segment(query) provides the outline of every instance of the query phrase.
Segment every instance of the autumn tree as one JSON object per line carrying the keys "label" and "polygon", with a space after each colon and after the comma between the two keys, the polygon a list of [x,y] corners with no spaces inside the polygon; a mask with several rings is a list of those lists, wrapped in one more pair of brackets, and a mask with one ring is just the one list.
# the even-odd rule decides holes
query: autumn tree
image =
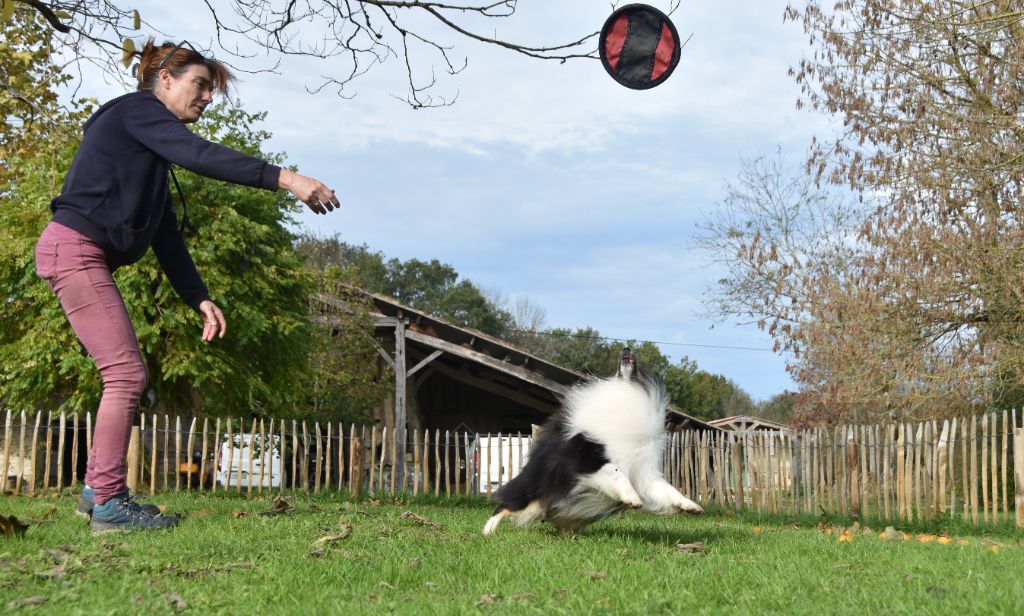
{"label": "autumn tree", "polygon": [[[812,51],[792,72],[802,89],[800,104],[839,119],[840,131],[812,143],[807,170],[826,193],[829,185],[847,195],[849,218],[836,217],[826,202],[802,213],[816,212],[840,224],[819,226],[820,241],[809,238],[789,246],[782,218],[760,215],[776,233],[757,233],[756,226],[720,225],[716,237],[739,268],[716,306],[755,318],[795,357],[790,367],[801,390],[794,400],[798,416],[814,421],[875,420],[885,417],[935,417],[1019,402],[1022,389],[1022,266],[1024,242],[1020,211],[1024,155],[1019,117],[1024,100],[1022,2],[844,0],[829,4],[813,0],[788,7],[786,18],[802,23]],[[761,168],[754,177],[778,176]],[[793,194],[789,204],[808,201]]]}

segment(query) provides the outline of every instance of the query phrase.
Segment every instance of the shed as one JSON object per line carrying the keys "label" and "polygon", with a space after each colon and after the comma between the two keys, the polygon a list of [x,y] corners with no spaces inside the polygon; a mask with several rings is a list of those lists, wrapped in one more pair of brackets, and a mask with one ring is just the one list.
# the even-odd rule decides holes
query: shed
{"label": "shed", "polygon": [[[372,302],[372,315],[381,358],[394,368],[396,379],[393,398],[377,419],[392,430],[397,425],[413,430],[463,430],[482,433],[530,433],[532,424],[541,424],[559,407],[563,397],[571,386],[588,376],[537,357],[511,343],[470,328],[456,325],[405,305],[385,295],[363,292]],[[675,409],[668,409],[675,429],[719,430],[709,424]]]}

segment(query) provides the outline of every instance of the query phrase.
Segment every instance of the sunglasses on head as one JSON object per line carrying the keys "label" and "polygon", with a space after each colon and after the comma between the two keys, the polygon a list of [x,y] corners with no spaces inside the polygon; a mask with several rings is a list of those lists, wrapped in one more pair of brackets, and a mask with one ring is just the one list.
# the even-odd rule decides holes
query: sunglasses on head
{"label": "sunglasses on head", "polygon": [[[175,46],[167,53],[163,56],[157,66],[158,71],[170,57],[184,46],[186,46],[193,52],[201,57],[205,57],[202,53],[197,50],[193,45],[186,40],[183,40]],[[133,77],[138,77],[139,63],[135,63],[132,67],[132,73]]]}
{"label": "sunglasses on head", "polygon": [[183,40],[174,47],[166,54],[163,57],[160,61],[157,66],[158,69],[163,67],[164,63],[175,53],[184,46],[187,46],[193,52],[203,58],[203,54],[196,50],[194,46],[186,40]]}

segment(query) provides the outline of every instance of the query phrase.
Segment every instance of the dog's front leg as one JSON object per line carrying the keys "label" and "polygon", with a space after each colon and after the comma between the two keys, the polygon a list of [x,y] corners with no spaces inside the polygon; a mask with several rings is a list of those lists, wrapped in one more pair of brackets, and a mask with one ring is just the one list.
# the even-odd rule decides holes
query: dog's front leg
{"label": "dog's front leg", "polygon": [[613,464],[607,463],[601,469],[585,478],[582,483],[604,494],[615,501],[620,502],[629,507],[636,508],[642,506],[642,500],[639,494],[630,482],[628,476]]}

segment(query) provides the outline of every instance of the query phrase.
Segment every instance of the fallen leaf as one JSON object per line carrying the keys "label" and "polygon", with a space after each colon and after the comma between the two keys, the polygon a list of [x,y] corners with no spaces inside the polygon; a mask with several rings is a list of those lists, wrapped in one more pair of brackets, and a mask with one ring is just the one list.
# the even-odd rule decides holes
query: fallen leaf
{"label": "fallen leaf", "polygon": [[381,579],[378,583],[379,586],[390,589],[390,590],[394,590],[395,587],[389,583]]}
{"label": "fallen leaf", "polygon": [[989,551],[993,552],[994,553],[998,553],[1000,549],[1001,548],[997,545],[992,545],[988,546]]}
{"label": "fallen leaf", "polygon": [[965,539],[961,539],[957,542],[961,545],[969,545],[970,541]]}
{"label": "fallen leaf", "polygon": [[498,601],[497,595],[483,595],[477,603],[476,602],[476,607],[479,607],[491,605]]}
{"label": "fallen leaf", "polygon": [[340,527],[340,532],[336,534],[324,536],[316,540],[313,544],[314,547],[322,546],[326,547],[348,537],[352,531],[352,524],[342,523],[338,526]]}
{"label": "fallen leaf", "polygon": [[408,562],[408,565],[413,568],[418,567],[420,564],[420,559],[416,557],[411,557]]}
{"label": "fallen leaf", "polygon": [[927,543],[937,541],[938,537],[932,534],[924,534],[916,536],[916,541],[923,543]]}
{"label": "fallen leaf", "polygon": [[231,513],[232,518],[239,519],[245,517],[249,515],[248,512],[242,511],[235,511]]}
{"label": "fallen leaf", "polygon": [[581,570],[581,573],[586,576],[593,580],[603,579],[608,577],[608,573],[601,571],[593,571]]}
{"label": "fallen leaf", "polygon": [[557,599],[563,599],[567,597],[569,593],[566,588],[557,588],[552,593],[553,597]]}
{"label": "fallen leaf", "polygon": [[753,533],[756,534],[760,534],[761,532],[761,528],[756,526],[756,527],[753,528]]}
{"label": "fallen leaf", "polygon": [[940,544],[945,545],[951,543],[952,540],[948,537],[947,536],[943,536],[938,538],[937,542]]}
{"label": "fallen leaf", "polygon": [[43,548],[42,551],[47,554],[56,562],[60,563],[66,561],[69,556],[69,554],[63,550],[50,548]]}
{"label": "fallen leaf", "polygon": [[677,544],[675,547],[679,552],[689,554],[705,554],[704,542],[696,542],[695,543],[683,544]]}
{"label": "fallen leaf", "polygon": [[52,516],[57,510],[57,506],[52,506],[49,510],[38,516],[31,518],[32,523],[41,523],[49,520]]}
{"label": "fallen leaf", "polygon": [[291,505],[280,496],[276,496],[273,500],[270,511],[262,512],[258,515],[269,517],[284,514],[288,514],[293,512],[296,510]]}
{"label": "fallen leaf", "polygon": [[903,533],[895,530],[892,526],[888,526],[883,533],[880,534],[880,538],[884,540],[891,541],[903,541]]}
{"label": "fallen leaf", "polygon": [[842,543],[847,542],[852,542],[853,538],[854,537],[850,534],[844,533],[845,534],[839,536],[838,538],[838,542]]}
{"label": "fallen leaf", "polygon": [[306,556],[313,558],[319,558],[323,557],[324,553],[324,549],[320,549],[316,550],[312,551]]}
{"label": "fallen leaf", "polygon": [[428,526],[435,530],[441,530],[441,525],[431,521],[424,517],[411,511],[407,511],[401,514],[401,519],[411,520],[422,525]]}
{"label": "fallen leaf", "polygon": [[20,536],[24,536],[28,526],[20,521],[17,517],[12,515],[13,516],[0,516],[0,529],[6,537]]}
{"label": "fallen leaf", "polygon": [[872,536],[874,535],[874,531],[869,527],[865,527],[861,530],[860,534],[863,536]]}
{"label": "fallen leaf", "polygon": [[12,610],[27,606],[32,606],[41,605],[47,601],[47,597],[37,596],[34,596],[12,601],[7,604],[7,609]]}
{"label": "fallen leaf", "polygon": [[36,577],[47,579],[61,578],[67,575],[67,571],[63,565],[58,565],[52,569],[47,571],[36,573]]}
{"label": "fallen leaf", "polygon": [[165,595],[164,597],[169,607],[170,607],[175,611],[182,611],[188,609],[188,604],[181,596],[173,592]]}
{"label": "fallen leaf", "polygon": [[235,569],[251,569],[255,567],[254,563],[248,562],[239,562],[233,563],[228,565],[228,568]]}

